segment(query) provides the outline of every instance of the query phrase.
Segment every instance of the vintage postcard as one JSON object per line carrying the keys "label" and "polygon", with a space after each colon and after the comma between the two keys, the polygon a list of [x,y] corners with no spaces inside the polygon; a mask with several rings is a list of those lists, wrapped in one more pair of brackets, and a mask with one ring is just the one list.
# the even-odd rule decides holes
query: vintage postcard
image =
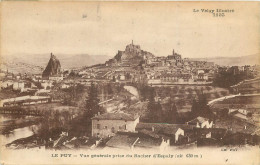
{"label": "vintage postcard", "polygon": [[0,6],[0,160],[0,165],[19,164],[33,165],[42,164],[173,164],[251,164],[260,164],[260,2],[168,2],[140,2],[68,1],[1,1]]}

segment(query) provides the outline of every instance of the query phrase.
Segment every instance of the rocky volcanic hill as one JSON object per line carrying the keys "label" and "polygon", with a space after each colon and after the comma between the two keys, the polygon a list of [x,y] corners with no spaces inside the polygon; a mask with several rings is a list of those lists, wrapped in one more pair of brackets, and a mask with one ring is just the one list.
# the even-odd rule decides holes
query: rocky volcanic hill
{"label": "rocky volcanic hill", "polygon": [[42,74],[42,77],[47,77],[52,76],[59,75],[61,71],[61,67],[60,62],[56,57],[57,56],[54,56],[51,52],[51,56],[49,61],[45,69]]}
{"label": "rocky volcanic hill", "polygon": [[152,53],[142,50],[139,45],[134,45],[133,42],[132,43],[126,46],[125,51],[118,51],[118,52],[114,58],[106,62],[107,65],[116,65],[125,66],[123,65],[131,66],[135,66],[139,64],[145,59],[154,57],[154,55]]}

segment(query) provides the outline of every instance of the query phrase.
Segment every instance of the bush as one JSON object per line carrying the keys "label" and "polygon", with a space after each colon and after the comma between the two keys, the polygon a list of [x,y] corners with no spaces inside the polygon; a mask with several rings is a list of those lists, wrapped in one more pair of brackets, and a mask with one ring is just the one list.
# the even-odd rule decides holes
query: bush
{"label": "bush", "polygon": [[222,96],[225,96],[229,93],[226,91],[222,91],[220,92]]}
{"label": "bush", "polygon": [[190,88],[187,89],[187,90],[189,94],[193,94],[192,93],[193,90]]}
{"label": "bush", "polygon": [[212,87],[206,86],[206,90],[208,91],[212,90]]}
{"label": "bush", "polygon": [[219,98],[220,96],[218,92],[215,92],[214,94],[215,98]]}

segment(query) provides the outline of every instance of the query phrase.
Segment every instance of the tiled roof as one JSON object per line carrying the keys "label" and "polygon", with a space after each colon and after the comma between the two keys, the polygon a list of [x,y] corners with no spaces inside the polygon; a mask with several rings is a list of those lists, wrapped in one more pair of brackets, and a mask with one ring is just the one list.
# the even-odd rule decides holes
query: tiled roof
{"label": "tiled roof", "polygon": [[223,128],[194,128],[194,131],[204,133],[208,133],[209,132],[214,133],[218,133],[225,134],[227,131],[227,129]]}
{"label": "tiled roof", "polygon": [[139,116],[130,115],[132,114],[120,113],[107,113],[103,114],[93,117],[92,120],[94,119],[99,120],[122,120],[133,121],[137,119],[138,117]]}
{"label": "tiled roof", "polygon": [[183,124],[173,124],[157,123],[138,123],[136,127],[136,130],[139,131],[144,130],[142,129],[151,130],[154,128],[154,132],[156,133],[169,134],[175,134],[178,129],[180,128],[184,130],[188,129],[192,129],[194,127],[189,125]]}
{"label": "tiled roof", "polygon": [[162,139],[160,138],[144,137],[140,137],[136,143],[135,143],[134,147],[140,147],[144,148],[142,147],[149,148],[156,147],[161,145],[162,141]]}
{"label": "tiled roof", "polygon": [[160,138],[160,136],[154,132],[146,129],[141,129],[143,130],[137,131],[140,133],[144,135],[145,135],[155,138]]}
{"label": "tiled roof", "polygon": [[153,136],[146,134],[152,131],[142,130],[141,133],[125,132],[117,132],[116,135],[111,138],[106,144],[106,146],[115,148],[128,149],[132,147],[141,147],[150,148],[157,147],[161,145],[163,139],[154,133],[153,132]]}
{"label": "tiled roof", "polygon": [[138,138],[139,137],[134,135],[128,134],[120,134],[118,133],[110,139],[106,144],[106,145],[110,147],[121,148],[130,148]]}
{"label": "tiled roof", "polygon": [[209,120],[209,119],[199,116],[198,117],[188,122],[189,123],[195,123],[193,124],[200,123],[201,124],[202,123]]}

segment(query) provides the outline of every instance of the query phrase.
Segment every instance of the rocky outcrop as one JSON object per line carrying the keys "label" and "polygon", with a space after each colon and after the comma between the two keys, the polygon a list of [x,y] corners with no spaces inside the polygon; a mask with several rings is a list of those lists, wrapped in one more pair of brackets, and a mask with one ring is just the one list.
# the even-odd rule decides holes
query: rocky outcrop
{"label": "rocky outcrop", "polygon": [[56,76],[60,74],[61,72],[61,67],[60,62],[51,52],[51,56],[49,61],[45,69],[42,74],[42,77],[47,78],[51,76]]}
{"label": "rocky outcrop", "polygon": [[154,57],[154,56],[152,53],[142,50],[139,45],[134,45],[133,42],[132,43],[126,46],[125,51],[118,51],[118,52],[114,58],[106,62],[107,65],[113,65],[117,64],[122,66],[123,65],[134,66],[139,64],[146,59],[148,59]]}

